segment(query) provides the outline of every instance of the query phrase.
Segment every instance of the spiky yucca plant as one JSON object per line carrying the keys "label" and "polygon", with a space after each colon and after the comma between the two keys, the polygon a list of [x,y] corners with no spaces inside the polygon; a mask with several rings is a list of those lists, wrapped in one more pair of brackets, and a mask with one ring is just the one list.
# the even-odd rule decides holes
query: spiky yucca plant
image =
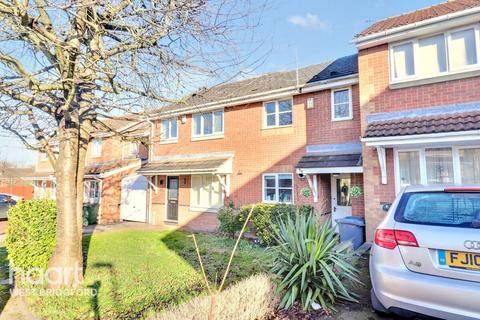
{"label": "spiky yucca plant", "polygon": [[272,248],[275,259],[272,271],[281,280],[277,290],[283,294],[280,304],[280,308],[289,309],[298,299],[304,309],[310,309],[314,302],[319,303],[326,312],[335,311],[334,305],[338,299],[356,301],[354,293],[350,293],[343,283],[348,279],[359,284],[358,275],[358,270],[353,264],[353,256],[350,249],[350,242],[339,243],[338,238],[330,219],[322,225],[319,224],[314,213],[309,213],[286,218],[278,222],[278,227],[275,232],[275,239],[279,245]]}

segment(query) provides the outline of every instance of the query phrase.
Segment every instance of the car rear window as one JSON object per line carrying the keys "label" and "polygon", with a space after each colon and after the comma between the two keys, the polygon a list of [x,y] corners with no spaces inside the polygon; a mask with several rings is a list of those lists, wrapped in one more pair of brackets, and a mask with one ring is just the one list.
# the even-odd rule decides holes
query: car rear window
{"label": "car rear window", "polygon": [[469,228],[480,228],[480,193],[440,192],[423,192],[419,193],[405,193],[402,197],[399,207],[395,215],[395,220],[399,222],[407,223]]}

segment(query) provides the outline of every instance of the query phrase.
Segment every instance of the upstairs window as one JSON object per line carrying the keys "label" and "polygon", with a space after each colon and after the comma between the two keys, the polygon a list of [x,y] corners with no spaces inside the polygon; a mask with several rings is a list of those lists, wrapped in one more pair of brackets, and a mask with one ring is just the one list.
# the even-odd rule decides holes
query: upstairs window
{"label": "upstairs window", "polygon": [[102,154],[102,146],[103,142],[102,139],[94,139],[92,143],[91,156],[94,157],[100,157]]}
{"label": "upstairs window", "polygon": [[199,114],[195,114],[193,117],[193,136],[204,136],[223,135],[223,119],[224,111],[214,111],[216,112],[211,112]]}
{"label": "upstairs window", "polygon": [[479,60],[479,44],[480,38],[478,25],[465,28],[459,29],[443,33],[428,37],[410,40],[402,43],[391,45],[390,50],[390,60],[391,78],[393,82],[419,79],[470,70],[480,67]]}
{"label": "upstairs window", "polygon": [[352,105],[351,88],[343,88],[341,89],[332,90],[332,121],[347,120],[352,119]]}
{"label": "upstairs window", "polygon": [[412,42],[400,45],[394,46],[392,50],[393,56],[393,70],[394,78],[397,79],[405,78],[414,75],[414,63],[413,46]]}
{"label": "upstairs window", "polygon": [[161,139],[162,141],[166,141],[177,140],[178,138],[177,124],[177,120],[178,119],[174,118],[172,119],[168,119],[162,120],[162,128]]}
{"label": "upstairs window", "polygon": [[450,38],[449,54],[451,61],[451,66],[452,70],[461,69],[473,65],[477,65],[477,42],[478,42],[475,30],[474,28],[464,30],[451,33]]}
{"label": "upstairs window", "polygon": [[287,126],[292,125],[293,121],[292,106],[292,100],[290,99],[288,100],[273,101],[264,103],[264,127],[268,128],[277,127]]}

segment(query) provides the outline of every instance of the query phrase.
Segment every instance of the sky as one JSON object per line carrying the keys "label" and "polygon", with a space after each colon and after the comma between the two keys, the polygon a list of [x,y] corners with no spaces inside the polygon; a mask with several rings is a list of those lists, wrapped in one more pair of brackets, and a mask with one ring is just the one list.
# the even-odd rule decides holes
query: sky
{"label": "sky", "polygon": [[[257,39],[262,39],[265,43],[260,50],[264,50],[266,54],[262,64],[252,70],[244,70],[248,75],[252,75],[275,71],[292,69],[333,59],[355,53],[357,49],[350,42],[356,34],[378,20],[442,2],[442,0],[301,0],[268,0],[267,6],[259,26],[255,30]],[[35,163],[35,153],[22,147],[21,142],[15,138],[7,136],[7,133],[0,131],[0,160],[5,160],[24,165]]]}

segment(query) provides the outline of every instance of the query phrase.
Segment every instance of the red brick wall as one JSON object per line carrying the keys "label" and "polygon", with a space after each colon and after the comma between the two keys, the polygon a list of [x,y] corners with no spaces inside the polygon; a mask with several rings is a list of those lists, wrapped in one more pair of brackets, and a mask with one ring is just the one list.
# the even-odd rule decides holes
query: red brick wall
{"label": "red brick wall", "polygon": [[[480,77],[476,77],[397,89],[390,89],[389,84],[388,44],[359,51],[359,80],[360,90],[361,126],[362,134],[365,130],[367,125],[367,115],[383,112],[391,112],[418,108],[422,108],[476,101],[480,100]],[[392,202],[395,197],[394,164],[392,148],[387,150],[387,185],[381,185],[380,171],[376,149],[364,147],[363,153],[365,192],[365,208],[367,223],[367,240],[372,240],[375,228],[385,215],[381,208],[381,204],[385,202]]]}
{"label": "red brick wall", "polygon": [[354,85],[352,88],[352,103],[353,119],[342,121],[331,121],[331,90],[325,90],[310,94],[301,95],[296,100],[306,104],[306,100],[309,96],[314,98],[314,109],[306,109],[306,114],[307,144],[330,144],[359,141],[361,132],[360,127],[359,85]]}
{"label": "red brick wall", "polygon": [[[225,109],[224,118],[224,138],[212,140],[191,141],[191,135],[192,115],[188,115],[186,124],[178,123],[178,144],[159,144],[160,128],[160,121],[156,122],[153,140],[153,156],[164,156],[173,155],[231,151],[235,153],[233,164],[234,171],[231,177],[231,200],[237,205],[248,204],[262,201],[262,173],[295,173],[295,166],[300,158],[305,153],[306,139],[305,114],[305,107],[302,100],[295,98],[293,110],[293,126],[274,129],[262,129],[263,113],[262,103],[258,103]],[[294,185],[299,181],[295,180]]]}
{"label": "red brick wall", "polygon": [[[306,198],[299,193],[301,189],[308,186],[307,180],[298,178],[295,167],[299,160],[305,153],[306,144],[326,144],[358,141],[360,136],[360,118],[358,86],[353,86],[352,94],[353,102],[353,120],[331,122],[331,91],[327,90],[320,92],[295,96],[293,100],[293,126],[273,129],[263,129],[263,103],[256,103],[226,108],[224,114],[224,138],[212,140],[191,141],[192,123],[192,115],[188,115],[185,125],[178,121],[178,144],[160,144],[161,121],[155,121],[152,152],[153,157],[215,152],[234,152],[233,169],[230,197],[227,201],[231,200],[238,206],[262,201],[262,173],[292,173],[294,177],[294,202],[314,205],[319,213],[331,212],[330,175],[318,175],[319,202],[313,203],[313,196]],[[162,175],[164,185],[156,193],[152,193],[152,210],[160,211],[165,205],[165,194],[163,189],[167,179]],[[180,206],[188,208],[190,191],[180,189]],[[314,97],[314,109],[306,109],[306,101],[307,97]],[[208,218],[203,217],[202,223],[216,223],[208,213]],[[363,214],[360,201],[355,210],[357,214]],[[186,186],[190,188],[190,181]],[[162,224],[161,220],[155,223]],[[362,181],[357,179],[357,184]]]}

